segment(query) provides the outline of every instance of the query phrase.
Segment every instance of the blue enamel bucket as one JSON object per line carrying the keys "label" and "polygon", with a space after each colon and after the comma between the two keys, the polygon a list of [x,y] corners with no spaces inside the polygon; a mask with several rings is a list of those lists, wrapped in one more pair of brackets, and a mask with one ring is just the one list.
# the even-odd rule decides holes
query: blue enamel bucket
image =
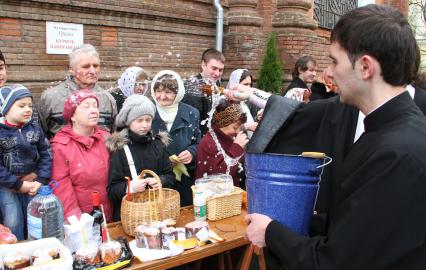
{"label": "blue enamel bucket", "polygon": [[319,188],[319,184],[323,168],[331,162],[330,158],[321,153],[309,153],[314,157],[291,155],[260,153],[246,153],[245,158],[246,165],[247,201],[249,213],[258,213],[266,215],[286,226],[294,231],[304,235],[308,235],[311,219]]}

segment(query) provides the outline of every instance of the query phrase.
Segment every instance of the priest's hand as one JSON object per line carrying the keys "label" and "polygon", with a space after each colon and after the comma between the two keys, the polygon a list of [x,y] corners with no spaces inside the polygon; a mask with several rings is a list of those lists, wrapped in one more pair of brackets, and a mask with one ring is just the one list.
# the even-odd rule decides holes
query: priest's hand
{"label": "priest's hand", "polygon": [[252,244],[261,248],[266,246],[265,237],[266,228],[272,220],[272,219],[265,215],[254,213],[255,214],[250,214],[245,216],[245,221],[248,225],[247,230],[246,228],[245,239],[246,239],[252,242]]}

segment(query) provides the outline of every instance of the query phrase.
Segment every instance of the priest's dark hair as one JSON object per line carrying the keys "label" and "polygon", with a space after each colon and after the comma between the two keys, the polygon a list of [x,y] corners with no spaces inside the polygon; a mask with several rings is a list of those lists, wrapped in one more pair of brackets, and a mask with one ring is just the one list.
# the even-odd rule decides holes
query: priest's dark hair
{"label": "priest's dark hair", "polygon": [[397,9],[384,5],[377,5],[371,4],[350,11],[341,17],[332,31],[330,39],[332,43],[336,42],[346,51],[353,66],[358,58],[364,55],[369,55],[375,58],[379,63],[381,68],[384,81],[393,86],[399,86],[408,84],[412,81],[413,75],[417,73],[418,67],[418,61],[416,61],[418,50],[417,44],[411,28],[406,18]]}

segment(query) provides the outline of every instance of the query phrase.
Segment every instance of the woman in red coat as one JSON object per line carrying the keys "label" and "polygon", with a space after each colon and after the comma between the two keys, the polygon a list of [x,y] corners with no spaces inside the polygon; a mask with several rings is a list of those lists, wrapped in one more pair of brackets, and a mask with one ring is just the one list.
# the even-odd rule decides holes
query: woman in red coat
{"label": "woman in red coat", "polygon": [[109,162],[109,153],[105,145],[105,140],[109,133],[98,128],[99,115],[98,104],[98,99],[94,93],[86,90],[80,90],[70,95],[65,101],[63,115],[69,124],[65,126],[52,138],[51,142],[53,154],[52,178],[58,182],[58,187],[54,190],[54,194],[62,201],[64,209],[64,217],[65,219],[72,215],[79,217],[83,213],[89,213],[93,210],[92,201],[92,193],[95,191],[99,192],[101,203],[103,205],[107,221],[111,221],[112,215],[111,204],[107,194],[106,187],[108,182]]}
{"label": "woman in red coat", "polygon": [[[240,186],[240,180],[237,174],[241,166],[240,161],[243,157],[245,145],[248,143],[248,137],[241,129],[247,118],[241,107],[238,103],[231,103],[225,99],[221,99],[213,115],[211,130],[202,138],[198,147],[196,174],[196,178],[200,178],[206,175],[225,173],[232,176],[235,186]],[[220,145],[216,145],[214,137],[216,137]]]}

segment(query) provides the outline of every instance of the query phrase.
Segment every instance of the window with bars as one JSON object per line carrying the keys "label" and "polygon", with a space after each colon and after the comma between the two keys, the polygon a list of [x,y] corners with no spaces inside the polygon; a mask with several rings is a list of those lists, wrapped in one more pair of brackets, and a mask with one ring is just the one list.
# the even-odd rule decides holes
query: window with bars
{"label": "window with bars", "polygon": [[358,0],[314,0],[314,19],[318,21],[319,27],[328,29],[332,29],[340,17],[348,11],[354,9],[358,6]]}

